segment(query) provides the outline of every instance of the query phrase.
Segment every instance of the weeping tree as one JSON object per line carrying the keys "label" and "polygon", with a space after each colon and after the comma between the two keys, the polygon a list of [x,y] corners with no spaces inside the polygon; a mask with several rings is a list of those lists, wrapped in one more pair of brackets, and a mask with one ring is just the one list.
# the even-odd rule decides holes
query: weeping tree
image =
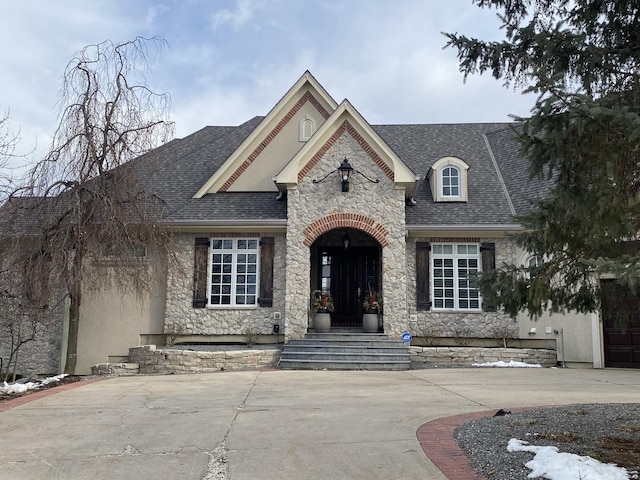
{"label": "weeping tree", "polygon": [[518,118],[518,127],[514,131],[520,142],[522,155],[530,160],[529,176],[552,181],[551,193],[543,199],[533,202],[530,211],[517,219],[527,230],[515,236],[516,242],[530,252],[545,259],[542,265],[527,267],[505,265],[481,279],[481,292],[512,315],[525,310],[536,317],[545,309],[555,312],[573,310],[586,313],[599,308],[600,284],[593,278],[608,273],[635,292],[640,280],[640,245],[637,241],[640,223],[640,5],[636,0],[476,0],[479,8],[496,8],[505,34],[504,41],[487,41],[447,32],[448,46],[457,49],[460,68],[465,76],[487,72],[510,87],[536,93],[537,99],[529,117]]}
{"label": "weeping tree", "polygon": [[9,127],[9,114],[8,112],[0,116],[0,204],[7,199],[12,190],[14,181],[10,161],[16,157],[15,150],[19,138],[18,134],[11,131]]}
{"label": "weeping tree", "polygon": [[161,38],[140,38],[122,43],[105,42],[88,46],[76,53],[64,72],[59,104],[59,121],[48,155],[31,170],[28,183],[17,195],[34,197],[32,202],[22,202],[21,219],[28,218],[28,229],[21,237],[30,247],[25,271],[28,281],[46,278],[53,282],[52,295],[58,293],[69,300],[69,321],[65,373],[75,373],[79,329],[83,293],[109,288],[141,298],[151,287],[155,269],[150,267],[146,251],[153,252],[155,258],[162,258],[170,249],[170,237],[162,222],[164,213],[162,199],[154,196],[149,179],[151,150],[171,138],[174,125],[168,121],[169,98],[167,94],[158,94],[148,87],[146,80],[150,64],[167,45]]}

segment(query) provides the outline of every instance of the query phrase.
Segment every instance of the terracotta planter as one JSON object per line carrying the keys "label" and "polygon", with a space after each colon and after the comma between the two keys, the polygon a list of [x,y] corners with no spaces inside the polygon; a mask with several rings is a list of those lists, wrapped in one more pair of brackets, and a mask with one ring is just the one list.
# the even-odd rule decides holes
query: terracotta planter
{"label": "terracotta planter", "polygon": [[330,313],[327,312],[325,313],[319,311],[315,314],[314,321],[314,327],[315,331],[321,333],[325,332],[329,332],[331,327],[331,320]]}
{"label": "terracotta planter", "polygon": [[378,333],[378,313],[363,313],[363,329],[365,333]]}

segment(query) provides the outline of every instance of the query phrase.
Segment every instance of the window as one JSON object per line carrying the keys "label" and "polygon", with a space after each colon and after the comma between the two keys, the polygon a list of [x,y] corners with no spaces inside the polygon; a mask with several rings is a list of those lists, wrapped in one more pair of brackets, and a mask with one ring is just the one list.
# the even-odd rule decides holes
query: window
{"label": "window", "polygon": [[442,197],[460,197],[460,175],[459,170],[455,167],[447,167],[442,170]]}
{"label": "window", "polygon": [[226,238],[212,238],[210,242],[209,289],[209,305],[216,306],[254,306],[258,304],[259,252],[259,244],[258,239]]}
{"label": "window", "polygon": [[530,268],[538,267],[540,266],[544,263],[544,259],[542,257],[538,256],[532,256],[530,257],[529,257],[526,263],[526,266]]}
{"label": "window", "polygon": [[428,174],[431,190],[434,202],[464,202],[468,201],[468,193],[467,182],[469,166],[461,159],[454,157],[443,157],[436,161],[431,168]]}
{"label": "window", "polygon": [[478,290],[471,283],[471,276],[479,272],[480,258],[480,249],[478,244],[433,244],[431,257],[433,310],[481,310],[481,300]]}

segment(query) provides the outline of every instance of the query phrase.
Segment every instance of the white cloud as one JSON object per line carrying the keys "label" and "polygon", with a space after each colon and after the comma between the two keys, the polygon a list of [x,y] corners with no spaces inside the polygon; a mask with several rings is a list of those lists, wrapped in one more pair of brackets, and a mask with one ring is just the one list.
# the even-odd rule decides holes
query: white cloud
{"label": "white cloud", "polygon": [[241,123],[256,115],[265,115],[305,70],[309,69],[338,102],[347,97],[371,123],[432,123],[507,120],[507,113],[526,113],[533,100],[502,88],[501,83],[487,76],[473,76],[464,85],[453,49],[441,49],[447,41],[440,31],[462,32],[490,39],[500,38],[494,12],[483,11],[466,0],[452,0],[431,5],[419,0],[404,0],[401,9],[394,0],[268,0],[221,0],[214,2],[203,0],[142,0],[135,2],[120,0],[89,2],[74,0],[54,3],[38,0],[8,3],[4,8],[0,44],[11,47],[0,49],[0,112],[11,108],[11,126],[21,128],[21,151],[29,151],[38,138],[38,150],[48,147],[48,138],[55,128],[55,106],[64,68],[74,52],[86,45],[109,39],[116,41],[160,34],[172,47],[161,55],[147,79],[154,90],[171,92],[178,135],[184,136],[206,125]]}
{"label": "white cloud", "polygon": [[253,17],[256,10],[262,7],[263,3],[255,0],[237,0],[236,8],[234,10],[224,9],[218,10],[213,17],[213,28],[216,29],[222,25],[229,24],[236,29],[248,23]]}

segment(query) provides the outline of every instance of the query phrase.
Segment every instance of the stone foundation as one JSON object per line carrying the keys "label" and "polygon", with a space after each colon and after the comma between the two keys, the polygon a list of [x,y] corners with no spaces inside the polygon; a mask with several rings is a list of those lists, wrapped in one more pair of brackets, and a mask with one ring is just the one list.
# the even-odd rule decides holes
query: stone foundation
{"label": "stone foundation", "polygon": [[139,372],[139,365],[135,363],[120,362],[122,363],[103,363],[91,366],[91,371],[92,375],[111,376],[122,376],[137,375]]}
{"label": "stone foundation", "polygon": [[158,349],[153,345],[134,347],[129,349],[129,357],[131,362],[139,364],[139,374],[165,374],[210,373],[225,370],[244,370],[266,368],[272,368],[276,366],[280,357],[280,349],[253,349],[218,351],[197,351],[170,349]]}
{"label": "stone foundation", "polygon": [[469,347],[410,347],[411,369],[429,368],[436,366],[470,366],[475,363],[484,363],[501,361],[508,362],[512,360],[529,364],[537,364],[543,367],[555,367],[557,363],[556,351],[545,349],[495,348]]}

